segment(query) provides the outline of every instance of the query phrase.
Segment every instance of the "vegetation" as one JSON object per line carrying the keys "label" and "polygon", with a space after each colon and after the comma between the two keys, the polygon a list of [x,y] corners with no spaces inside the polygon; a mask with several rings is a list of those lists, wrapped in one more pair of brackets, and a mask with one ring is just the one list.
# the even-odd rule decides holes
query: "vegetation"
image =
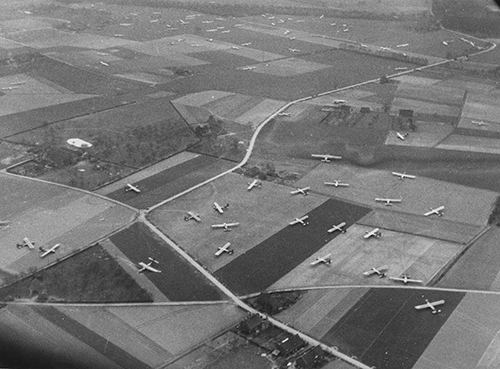
{"label": "vegetation", "polygon": [[269,315],[273,315],[278,313],[286,309],[296,303],[303,293],[300,291],[292,291],[290,292],[269,293],[265,292],[261,293],[258,296],[248,299],[248,303],[257,310]]}
{"label": "vegetation", "polygon": [[490,215],[488,222],[488,224],[492,225],[493,224],[500,227],[500,197],[498,197],[496,201],[495,206],[491,214]]}
{"label": "vegetation", "polygon": [[0,301],[9,301],[17,299],[32,299],[39,302],[151,302],[152,298],[150,294],[138,285],[132,277],[98,244],[45,270],[37,272],[26,278],[0,289]]}

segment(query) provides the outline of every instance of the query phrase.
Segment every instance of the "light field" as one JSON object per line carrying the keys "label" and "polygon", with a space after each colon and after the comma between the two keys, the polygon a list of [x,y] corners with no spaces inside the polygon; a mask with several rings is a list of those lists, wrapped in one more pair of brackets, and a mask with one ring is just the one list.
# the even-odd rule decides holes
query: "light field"
{"label": "light field", "polygon": [[435,147],[441,149],[462,151],[482,153],[496,154],[500,154],[500,139],[484,137],[468,136],[453,134],[448,137]]}
{"label": "light field", "polygon": [[435,85],[431,87],[425,86],[415,85],[407,83],[400,83],[396,91],[396,96],[406,98],[427,101],[440,104],[449,105],[461,106],[463,102],[465,91],[462,89]]}
{"label": "light field", "polygon": [[[463,247],[457,244],[403,233],[399,233],[382,229],[382,238],[363,239],[364,233],[370,231],[374,228],[360,225],[354,225],[348,228],[347,232],[338,236],[272,286],[271,289],[325,285],[398,284],[386,278],[380,278],[376,275],[365,277],[362,273],[374,267],[379,267],[385,265],[389,268],[387,274],[391,276],[399,276],[405,272],[413,278],[423,280],[424,284],[430,281],[437,272],[460,252]],[[333,262],[329,265],[310,266],[310,261],[330,253]]]}
{"label": "light field", "polygon": [[[325,201],[324,197],[315,195],[303,196],[294,196],[289,193],[293,188],[286,187],[266,182],[261,189],[257,188],[249,192],[246,188],[251,179],[235,174],[229,174],[155,210],[152,215],[152,221],[157,225],[170,237],[210,270],[214,271],[229,263],[236,257],[244,253],[283,228],[287,227],[289,222],[313,209]],[[229,232],[211,229],[211,224],[219,224],[226,222],[239,222],[240,226]],[[227,242],[231,242],[234,251],[234,255],[226,255],[216,258],[214,254],[220,246]],[[187,222],[183,219],[187,211],[192,211],[198,213],[202,219],[202,223]],[[212,205],[215,201],[222,205],[229,203],[229,208],[221,215],[215,212]]]}
{"label": "light field", "polygon": [[[360,168],[335,163],[333,164],[321,164],[295,184],[299,186],[310,186],[314,190],[328,196],[332,196],[380,208],[385,208],[384,204],[375,202],[375,198],[403,198],[401,203],[392,205],[393,210],[422,215],[430,209],[442,205],[446,206],[443,219],[475,225],[486,225],[497,196],[494,192],[462,186],[447,182],[439,181],[423,177],[419,177],[413,180],[409,179],[403,181],[394,176],[390,172]],[[350,184],[348,188],[337,188],[325,186],[323,181],[341,180]]]}
{"label": "light field", "polygon": [[[10,225],[4,229],[0,235],[2,260],[0,266],[4,271],[15,274],[27,270],[31,267],[40,268],[89,244],[131,221],[134,215],[131,210],[93,196],[55,186],[6,175],[1,175],[0,182],[4,191],[0,219],[9,221]],[[39,257],[38,247],[42,246],[46,248],[60,242],[62,244],[55,254],[49,255],[43,259]],[[17,249],[16,244],[21,242],[24,237],[28,237],[35,245],[35,251],[27,248]]]}

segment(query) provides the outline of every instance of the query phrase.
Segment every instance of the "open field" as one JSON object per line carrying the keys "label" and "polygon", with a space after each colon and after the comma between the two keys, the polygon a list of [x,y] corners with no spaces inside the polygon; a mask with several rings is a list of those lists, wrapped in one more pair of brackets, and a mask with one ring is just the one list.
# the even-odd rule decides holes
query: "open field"
{"label": "open field", "polygon": [[[219,269],[233,260],[235,256],[244,254],[258,244],[282,229],[287,228],[289,222],[295,218],[301,216],[315,208],[325,201],[324,197],[315,195],[303,196],[293,196],[289,193],[291,188],[265,182],[261,189],[246,190],[250,179],[237,174],[229,174],[205,186],[204,186],[157,209],[151,214],[151,220],[165,232],[171,238],[210,270],[214,271]],[[230,240],[235,253],[234,256],[223,255],[218,258],[214,257],[217,247],[221,246]],[[230,232],[224,232],[220,230],[214,230],[209,226],[223,222],[238,222],[242,224]],[[200,215],[202,223],[187,222],[183,219],[187,211],[193,211]],[[229,203],[229,207],[220,215],[212,209],[215,201],[222,205]]]}
{"label": "open field", "polygon": [[410,132],[403,142],[397,135],[397,131],[390,131],[385,142],[386,145],[393,145],[415,147],[434,147],[437,145],[447,137],[454,131],[454,128],[451,124],[443,122],[432,122],[416,121],[415,124],[416,128],[416,132]]}
{"label": "open field", "polygon": [[[438,287],[456,288],[486,290],[500,291],[500,271],[498,267],[500,258],[500,255],[497,241],[500,234],[500,229],[496,226],[492,226],[486,233],[482,235],[446,273],[437,283]],[[470,278],[473,274],[474,278]]]}
{"label": "open field", "polygon": [[331,199],[307,213],[310,222],[306,229],[299,225],[289,226],[274,234],[256,246],[216,271],[215,274],[228,288],[241,294],[246,294],[264,290],[269,287],[279,279],[298,265],[306,258],[310,258],[313,254],[339,234],[326,232],[332,224],[337,224],[344,220],[348,227],[368,212],[368,209]]}
{"label": "open field", "polygon": [[95,192],[105,196],[116,191],[124,189],[127,183],[134,183],[148,178],[160,172],[184,163],[199,156],[199,154],[184,151],[159,162],[134,173],[129,176],[98,189]]}
{"label": "open field", "polygon": [[395,93],[399,97],[419,100],[432,102],[440,104],[459,106],[463,104],[464,100],[465,90],[459,88],[447,87],[436,84],[431,87],[425,87],[408,83],[400,82]]}
{"label": "open field", "polygon": [[[36,362],[42,362],[46,365],[61,367],[89,366],[99,369],[123,369],[124,362],[116,363],[102,350],[100,352],[90,345],[83,342],[80,338],[73,335],[62,327],[46,319],[29,306],[17,305],[10,305],[0,310],[0,328],[6,332],[12,332],[7,336],[3,334],[0,338],[0,363],[9,367],[29,366]],[[124,367],[134,368],[131,364]]]}
{"label": "open field", "polygon": [[159,262],[157,267],[162,273],[152,273],[144,272],[143,276],[151,281],[171,301],[189,301],[200,300],[205,301],[220,300],[222,296],[218,290],[203,276],[183,259],[173,250],[152,234],[147,227],[140,223],[135,223],[134,225],[110,237],[111,242],[121,250],[132,262],[129,271],[131,273],[137,273],[137,264],[142,261],[147,263],[149,257],[153,258]]}
{"label": "open field", "polygon": [[389,230],[442,240],[461,244],[465,244],[481,231],[482,226],[456,222],[447,220],[440,218],[431,218],[421,215],[411,214],[385,209],[375,209],[357,223],[372,227],[377,227]]}
{"label": "open field", "polygon": [[[10,305],[0,310],[0,326],[14,333],[8,340],[2,340],[2,354],[7,353],[7,348],[19,353],[23,346],[26,355],[32,354],[31,359],[47,359],[44,363],[65,367],[72,367],[79,364],[83,366],[90,365],[96,368],[117,368],[144,369],[160,366],[191,349],[199,344],[230,327],[244,316],[235,306],[227,304],[200,305],[152,306],[138,305],[101,307],[57,306],[34,306]],[[49,341],[42,337],[52,337]]]}
{"label": "open field", "polygon": [[436,146],[436,148],[448,150],[452,150],[472,152],[483,153],[496,154],[500,154],[500,139],[485,137],[466,136],[464,135],[453,134],[448,137]]}
{"label": "open field", "polygon": [[[152,302],[151,298],[146,291],[136,284],[133,280],[107,252],[103,250],[100,246],[96,245],[49,268],[37,273],[32,277],[27,278],[6,287],[0,289],[0,300],[4,301],[33,299],[37,301],[80,302]],[[65,277],[72,275],[71,279]]]}
{"label": "open field", "polygon": [[41,108],[25,110],[15,114],[3,116],[0,117],[0,137],[4,138],[18,134],[22,132],[31,130],[44,125],[107,110],[116,107],[128,104],[128,103],[115,98],[99,97],[93,97],[87,99],[54,105]]}
{"label": "open field", "polygon": [[[131,221],[135,215],[131,210],[96,197],[56,186],[33,181],[8,175],[1,175],[0,180],[3,191],[0,218],[10,221],[9,226],[3,229],[0,238],[2,246],[2,261],[0,266],[3,271],[13,274],[28,271],[32,268],[41,268],[79,249],[83,248],[107,234]],[[56,243],[61,243],[61,247],[56,252],[42,259],[38,255],[38,250],[17,249],[16,244],[21,242],[24,236],[36,243],[35,248],[51,246]]]}
{"label": "open field", "polygon": [[[362,238],[365,233],[374,228],[355,224],[350,227],[346,233],[340,234],[279,280],[270,289],[279,289],[296,287],[326,285],[397,284],[386,278],[380,278],[376,275],[365,278],[362,273],[374,267],[385,265],[389,268],[387,272],[388,276],[399,276],[404,273],[427,284],[435,274],[461,251],[463,246],[453,243],[381,229],[382,235],[381,239],[372,239],[366,240]],[[331,253],[332,264],[311,266],[310,261]]]}
{"label": "open field", "polygon": [[461,111],[459,107],[442,104],[435,103],[412,99],[398,97],[394,99],[391,109],[392,113],[397,113],[401,109],[409,109],[413,110],[415,115],[419,116],[420,115],[429,116],[435,115],[439,116],[452,117],[454,118],[459,116]]}
{"label": "open field", "polygon": [[3,169],[21,162],[31,157],[31,155],[27,151],[27,147],[23,145],[19,145],[3,141],[0,141],[0,169]]}
{"label": "open field", "polygon": [[233,167],[234,163],[221,159],[217,159],[210,156],[202,155],[196,155],[190,159],[156,173],[148,177],[133,183],[140,189],[141,193],[138,194],[132,191],[125,192],[124,187],[115,190],[107,195],[110,197],[138,208],[146,208],[152,206],[181,192],[203,181],[227,170]]}
{"label": "open field", "polygon": [[[421,215],[433,207],[444,205],[445,209],[443,219],[474,225],[485,225],[496,201],[497,194],[490,191],[481,190],[421,177],[402,181],[388,172],[349,166],[337,163],[332,164],[321,164],[308,174],[297,182],[296,186],[310,186],[314,190],[326,195],[357,202],[384,209],[384,204],[375,202],[375,197],[388,198],[403,198],[401,203],[392,205],[394,210]],[[341,180],[351,185],[346,188],[334,188],[326,186],[322,182],[332,180]]]}

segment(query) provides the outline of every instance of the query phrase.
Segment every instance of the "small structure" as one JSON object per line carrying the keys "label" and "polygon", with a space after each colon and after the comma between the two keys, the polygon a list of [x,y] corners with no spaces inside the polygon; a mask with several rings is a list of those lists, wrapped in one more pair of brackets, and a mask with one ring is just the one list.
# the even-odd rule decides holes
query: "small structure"
{"label": "small structure", "polygon": [[84,140],[77,138],[71,138],[67,140],[67,143],[72,146],[82,149],[89,148],[93,146],[92,144]]}
{"label": "small structure", "polygon": [[416,127],[414,123],[414,111],[410,109],[400,109],[399,112],[400,124],[400,128],[404,130],[411,131],[415,131]]}

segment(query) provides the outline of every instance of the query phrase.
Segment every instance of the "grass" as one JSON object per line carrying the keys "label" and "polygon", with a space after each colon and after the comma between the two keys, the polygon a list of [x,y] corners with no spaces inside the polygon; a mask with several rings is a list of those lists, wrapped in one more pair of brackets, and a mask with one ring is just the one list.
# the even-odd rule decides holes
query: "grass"
{"label": "grass", "polygon": [[0,300],[8,301],[19,299],[33,299],[40,302],[152,302],[151,296],[135,282],[101,246],[96,245],[47,269],[38,272],[31,276],[6,287],[0,289]]}

